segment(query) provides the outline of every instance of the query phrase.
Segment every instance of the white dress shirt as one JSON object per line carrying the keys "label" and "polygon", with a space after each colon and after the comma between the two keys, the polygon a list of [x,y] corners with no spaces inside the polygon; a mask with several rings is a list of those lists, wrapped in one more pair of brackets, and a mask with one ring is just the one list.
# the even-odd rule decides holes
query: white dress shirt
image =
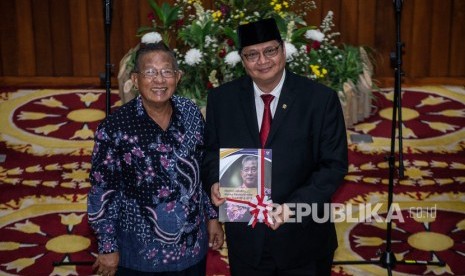
{"label": "white dress shirt", "polygon": [[278,103],[285,77],[285,71],[284,69],[282,77],[280,81],[276,87],[269,93],[265,93],[257,86],[255,82],[253,82],[255,103],[257,115],[257,119],[259,130],[260,132],[261,127],[264,109],[264,103],[261,97],[259,96],[266,94],[270,94],[274,96],[275,97],[271,103],[270,104],[271,111],[272,115],[273,118],[278,104]]}

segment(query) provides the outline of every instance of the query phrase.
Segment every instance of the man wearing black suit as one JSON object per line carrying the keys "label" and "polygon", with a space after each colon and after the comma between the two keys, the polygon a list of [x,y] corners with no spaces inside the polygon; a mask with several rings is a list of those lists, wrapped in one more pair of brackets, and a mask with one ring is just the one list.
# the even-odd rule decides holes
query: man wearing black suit
{"label": "man wearing black suit", "polygon": [[[323,213],[323,205],[330,203],[333,194],[342,182],[348,168],[346,133],[342,111],[337,95],[334,91],[309,79],[295,74],[286,69],[286,50],[275,21],[271,18],[238,26],[241,59],[247,75],[210,91],[207,103],[206,126],[206,143],[207,153],[204,161],[204,184],[211,192],[212,202],[218,206],[226,200],[219,194],[219,148],[263,148],[272,149],[272,200],[286,210],[297,211],[291,209],[298,204],[313,205],[312,212],[318,212],[320,218]],[[323,223],[314,221],[311,215],[305,216],[301,222],[290,222],[282,212],[271,227],[259,222],[253,229],[245,223],[225,223],[230,268],[232,275],[330,275],[333,256],[337,245],[337,239],[334,224],[328,220]],[[269,133],[263,118],[269,116],[264,111],[266,105],[262,100],[261,95],[274,95],[268,108],[271,112]],[[262,144],[263,131],[266,135]]]}

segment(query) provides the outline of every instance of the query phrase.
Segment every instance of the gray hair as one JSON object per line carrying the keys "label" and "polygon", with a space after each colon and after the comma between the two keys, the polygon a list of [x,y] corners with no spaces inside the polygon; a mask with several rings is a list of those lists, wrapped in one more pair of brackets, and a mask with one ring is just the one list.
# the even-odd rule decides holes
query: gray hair
{"label": "gray hair", "polygon": [[168,54],[168,55],[172,61],[172,65],[175,70],[179,69],[178,63],[174,53],[164,42],[160,41],[161,42],[153,43],[141,43],[138,50],[136,51],[134,61],[134,67],[132,71],[134,73],[138,73],[140,69],[140,67],[139,69],[141,57],[142,57],[147,54],[153,52],[159,51]]}
{"label": "gray hair", "polygon": [[249,161],[253,161],[257,163],[258,163],[258,157],[252,155],[249,155],[245,156],[242,160],[242,167],[244,167],[245,163]]}

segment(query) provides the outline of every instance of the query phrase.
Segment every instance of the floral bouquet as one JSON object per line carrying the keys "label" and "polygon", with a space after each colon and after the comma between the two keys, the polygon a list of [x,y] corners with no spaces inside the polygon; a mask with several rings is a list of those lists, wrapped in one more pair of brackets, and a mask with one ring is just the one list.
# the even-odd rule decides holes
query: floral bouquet
{"label": "floral bouquet", "polygon": [[[192,99],[200,106],[205,106],[208,90],[245,74],[238,51],[238,41],[236,30],[238,25],[269,17],[275,18],[286,48],[287,65],[289,69],[296,73],[310,78],[322,83],[340,92],[340,99],[345,100],[344,83],[349,80],[356,84],[365,67],[370,68],[364,64],[370,61],[362,58],[358,47],[348,46],[338,47],[335,43],[335,39],[340,33],[332,32],[333,22],[333,12],[329,12],[319,27],[307,25],[303,18],[309,12],[316,7],[313,1],[303,1],[291,0],[285,1],[273,0],[267,1],[245,0],[224,0],[214,1],[215,9],[205,9],[200,0],[177,0],[173,7],[164,2],[160,7],[154,0],[147,0],[154,11],[149,16],[152,25],[139,28],[138,35],[142,37],[142,42],[155,42],[162,39],[168,44],[172,46],[177,56],[180,68],[185,73],[178,89],[179,94]],[[128,54],[121,62],[121,70],[127,74],[132,71],[135,47]],[[129,79],[125,86],[125,91],[130,90],[132,86]]]}

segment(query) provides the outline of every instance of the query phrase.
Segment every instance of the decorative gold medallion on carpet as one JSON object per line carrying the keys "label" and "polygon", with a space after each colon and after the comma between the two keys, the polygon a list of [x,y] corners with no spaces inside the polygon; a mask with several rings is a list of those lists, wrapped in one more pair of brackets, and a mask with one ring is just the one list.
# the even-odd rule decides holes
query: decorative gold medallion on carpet
{"label": "decorative gold medallion on carpet", "polygon": [[[45,90],[24,90],[11,94],[7,100],[0,103],[0,139],[6,142],[8,146],[16,150],[35,155],[69,154],[74,155],[90,155],[93,145],[93,132],[96,126],[105,116],[105,110],[101,109],[105,100],[105,93],[101,90]],[[113,107],[121,105],[119,101],[113,103]],[[113,94],[118,93],[114,90]]]}
{"label": "decorative gold medallion on carpet", "polygon": [[[456,87],[436,86],[423,86],[425,87],[411,88],[404,89],[402,93],[402,132],[405,151],[412,152],[455,153],[465,148],[465,130],[462,123],[465,117],[465,90]],[[354,126],[353,130],[348,131],[348,135],[359,133],[368,134],[373,136],[373,143],[364,143],[351,145],[352,150],[368,153],[381,153],[390,151],[390,132],[385,130],[391,130],[393,107],[393,100],[394,92],[390,89],[377,94],[376,113],[365,121]]]}
{"label": "decorative gold medallion on carpet", "polygon": [[[462,240],[465,235],[465,194],[458,195],[453,193],[438,194],[421,193],[417,194],[396,194],[392,209],[397,208],[404,221],[399,221],[398,217],[392,220],[392,251],[398,261],[435,261],[444,260],[447,266],[442,267],[421,265],[417,266],[397,265],[393,271],[398,275],[443,275],[453,274],[460,275],[465,272],[462,265],[465,261],[465,247]],[[381,207],[377,212],[384,221],[380,222],[374,217],[370,217],[366,209],[353,208],[349,218],[364,221],[359,223],[352,223],[345,221],[337,223],[338,240],[340,245],[336,253],[335,259],[356,261],[371,260],[379,260],[379,253],[385,250],[387,225],[384,220],[387,216],[387,193],[373,192],[362,197],[358,196],[344,203],[354,205],[371,203],[372,207],[379,203]],[[385,268],[373,265],[343,265],[343,271],[355,275],[367,274],[372,275],[384,275],[386,272]]]}

